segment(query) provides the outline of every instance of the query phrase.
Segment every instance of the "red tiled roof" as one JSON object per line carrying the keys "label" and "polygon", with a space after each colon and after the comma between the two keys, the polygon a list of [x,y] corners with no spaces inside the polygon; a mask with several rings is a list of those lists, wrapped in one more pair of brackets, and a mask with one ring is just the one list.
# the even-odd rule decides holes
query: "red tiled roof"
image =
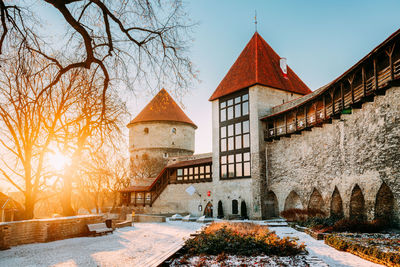
{"label": "red tiled roof", "polygon": [[287,67],[287,78],[284,77],[280,67],[280,57],[257,32],[256,32],[242,52],[212,95],[209,100],[211,101],[253,85],[258,84],[275,88],[299,94],[305,95],[312,92],[294,72],[291,68]]}
{"label": "red tiled roof", "polygon": [[120,190],[119,192],[133,192],[148,191],[150,188],[150,186],[131,186]]}
{"label": "red tiled roof", "polygon": [[168,93],[165,89],[162,89],[145,107],[129,124],[132,124],[140,122],[161,121],[168,121],[181,122],[189,124],[197,128],[197,126],[187,116],[183,111]]}
{"label": "red tiled roof", "polygon": [[193,160],[181,161],[167,166],[167,168],[176,168],[188,166],[197,165],[203,164],[212,163],[212,157],[209,157],[205,158],[195,159]]}
{"label": "red tiled roof", "polygon": [[7,209],[12,209],[23,210],[22,206],[16,201],[10,197],[0,192],[0,210],[2,209],[9,210]]}

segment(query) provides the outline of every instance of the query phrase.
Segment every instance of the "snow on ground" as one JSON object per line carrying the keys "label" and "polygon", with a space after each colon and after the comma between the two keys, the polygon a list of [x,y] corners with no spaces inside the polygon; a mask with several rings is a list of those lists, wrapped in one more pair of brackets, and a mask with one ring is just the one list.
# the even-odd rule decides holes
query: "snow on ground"
{"label": "snow on ground", "polygon": [[[118,229],[112,234],[96,237],[89,237],[75,238],[45,243],[32,244],[17,246],[5,251],[0,251],[0,266],[142,266],[147,259],[163,254],[194,232],[200,229],[205,224],[201,224],[193,222],[170,221],[166,223],[135,223],[135,227],[129,227]],[[278,236],[282,237],[286,236],[299,238],[298,243],[306,243],[306,248],[310,253],[309,257],[321,259],[330,266],[382,266],[362,259],[349,253],[339,251],[327,245],[322,241],[318,241],[306,234],[295,230],[289,227],[270,227],[271,230],[276,232]]]}
{"label": "snow on ground", "polygon": [[156,223],[135,223],[134,227],[129,227],[118,229],[112,234],[105,235],[98,237],[88,237],[74,238],[45,243],[32,244],[17,246],[5,251],[0,251],[0,266],[141,266],[145,259],[167,251],[177,243],[190,236],[190,234],[201,228],[205,224],[181,222]]}
{"label": "snow on ground", "polygon": [[382,266],[363,259],[350,253],[344,252],[339,251],[325,244],[323,240],[316,240],[307,234],[298,231],[292,228],[288,227],[270,227],[270,230],[275,231],[278,236],[281,237],[287,236],[292,237],[299,238],[298,242],[300,243],[304,242],[307,250],[311,256],[317,257],[321,259],[330,266],[340,267],[343,266],[367,267]]}

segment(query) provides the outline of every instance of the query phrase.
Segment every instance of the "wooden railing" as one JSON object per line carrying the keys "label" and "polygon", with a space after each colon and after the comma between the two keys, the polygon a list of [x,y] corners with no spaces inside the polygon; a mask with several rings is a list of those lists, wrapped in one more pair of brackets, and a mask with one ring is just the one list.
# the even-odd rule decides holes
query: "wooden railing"
{"label": "wooden railing", "polygon": [[[343,96],[335,97],[333,102],[334,110],[332,108],[332,102],[326,104],[324,108],[317,110],[315,114],[309,115],[305,119],[304,115],[297,118],[297,125],[295,120],[291,121],[286,121],[286,124],[275,126],[277,127],[269,128],[265,131],[265,139],[270,140],[274,138],[292,134],[310,127],[324,123],[334,115],[338,115],[342,113],[344,109],[350,109],[355,106],[353,104],[363,103],[367,97],[375,95],[378,90],[385,89],[392,79],[400,79],[400,59],[393,63],[393,73],[391,73],[391,67],[389,66],[379,71],[375,71],[376,75],[365,78],[365,83],[362,82],[358,84],[353,88],[347,89]],[[291,112],[297,112],[296,110]]]}

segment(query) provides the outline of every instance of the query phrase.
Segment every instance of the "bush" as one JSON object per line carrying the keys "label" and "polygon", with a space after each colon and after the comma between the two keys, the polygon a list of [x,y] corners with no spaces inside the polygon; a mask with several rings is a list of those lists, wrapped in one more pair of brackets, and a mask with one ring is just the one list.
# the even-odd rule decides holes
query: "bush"
{"label": "bush", "polygon": [[376,233],[382,231],[386,226],[385,222],[384,222],[380,220],[375,220],[371,222],[362,221],[356,220],[344,219],[342,219],[338,221],[333,225],[333,231],[336,232],[350,232],[371,233]]}
{"label": "bush", "polygon": [[326,216],[324,212],[318,209],[289,209],[281,212],[281,216],[285,218],[287,221],[294,222],[304,222],[308,220],[310,218],[322,218]]}
{"label": "bush", "polygon": [[377,260],[382,261],[386,264],[390,266],[400,266],[400,254],[395,252],[383,251],[377,247],[373,246],[364,246],[351,241],[345,239],[341,236],[333,234],[329,234],[325,239],[325,243],[337,249],[342,251],[346,251],[352,253],[360,253],[373,258]]}
{"label": "bush", "polygon": [[221,253],[227,254],[249,256],[262,254],[269,255],[286,256],[295,255],[305,251],[305,247],[303,244],[299,245],[294,241],[287,238],[280,239],[274,232],[270,232],[267,226],[263,226],[250,223],[213,223],[197,236],[193,239],[186,240],[185,245],[185,249],[188,254],[193,255],[207,254],[208,255],[221,255]]}

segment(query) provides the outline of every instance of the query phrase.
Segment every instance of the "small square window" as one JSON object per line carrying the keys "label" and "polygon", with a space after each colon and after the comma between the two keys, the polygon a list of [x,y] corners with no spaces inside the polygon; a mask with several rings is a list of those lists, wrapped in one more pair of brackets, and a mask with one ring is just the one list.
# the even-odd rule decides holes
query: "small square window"
{"label": "small square window", "polygon": [[221,108],[225,108],[226,106],[226,102],[224,101],[225,102],[221,102],[220,105]]}
{"label": "small square window", "polygon": [[228,128],[228,135],[229,137],[234,135],[234,130],[233,129],[234,125],[232,124],[233,125],[229,125]]}
{"label": "small square window", "polygon": [[227,165],[221,165],[221,176],[222,178],[226,178],[227,176]]}
{"label": "small square window", "polygon": [[227,157],[226,156],[222,156],[221,159],[221,164],[226,164],[227,162]]}
{"label": "small square window", "polygon": [[243,133],[249,133],[249,121],[244,121],[243,124]]}
{"label": "small square window", "polygon": [[243,134],[243,148],[248,148],[250,145],[249,134],[245,134],[244,136]]}
{"label": "small square window", "polygon": [[243,154],[243,161],[250,161],[250,153],[248,152],[244,153]]}
{"label": "small square window", "polygon": [[226,109],[221,109],[220,112],[220,118],[221,122],[222,122],[226,120]]}
{"label": "small square window", "polygon": [[236,175],[237,177],[241,177],[243,176],[242,169],[242,163],[236,163]]}
{"label": "small square window", "polygon": [[239,103],[241,101],[241,97],[239,96],[240,97],[236,97],[234,101],[235,104]]}
{"label": "small square window", "polygon": [[221,128],[221,138],[225,138],[226,136],[226,127],[224,126],[222,127]]}
{"label": "small square window", "polygon": [[236,162],[242,162],[242,154],[237,154],[235,155],[236,157]]}
{"label": "small square window", "polygon": [[235,135],[240,135],[242,131],[241,130],[241,123],[236,123],[235,126]]}
{"label": "small square window", "polygon": [[229,120],[233,119],[233,107],[228,107],[227,112],[228,112],[227,119]]}
{"label": "small square window", "polygon": [[231,99],[227,101],[227,105],[230,106],[234,105],[233,104],[233,99]]}
{"label": "small square window", "polygon": [[242,101],[247,101],[248,99],[248,94],[246,94],[242,96]]}
{"label": "small square window", "polygon": [[234,163],[234,155],[229,155],[228,158],[228,163]]}
{"label": "small square window", "polygon": [[243,102],[242,106],[243,104],[242,112],[243,116],[244,116],[249,114],[248,106],[248,102]]}
{"label": "small square window", "polygon": [[224,139],[221,139],[221,152],[225,152],[227,149],[226,144],[227,146],[226,142],[226,138],[222,138]]}
{"label": "small square window", "polygon": [[238,104],[236,105],[235,106],[235,118],[237,118],[241,117],[241,106],[242,105]]}
{"label": "small square window", "polygon": [[208,173],[211,173],[211,169],[210,165],[206,165],[205,169],[207,170],[204,172]]}

